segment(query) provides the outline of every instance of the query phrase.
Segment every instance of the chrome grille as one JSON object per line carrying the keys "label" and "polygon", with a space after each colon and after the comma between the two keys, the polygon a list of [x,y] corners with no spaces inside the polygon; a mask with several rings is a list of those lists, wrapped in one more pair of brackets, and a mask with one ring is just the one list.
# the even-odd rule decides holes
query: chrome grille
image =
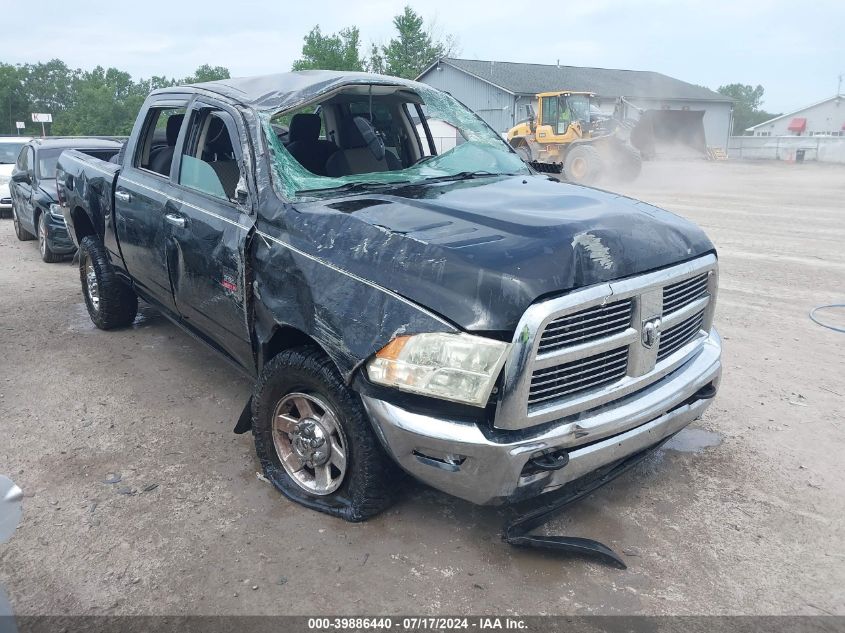
{"label": "chrome grille", "polygon": [[661,334],[657,356],[657,362],[661,361],[697,337],[701,331],[704,319],[704,311],[702,310],[693,316],[670,328]]}
{"label": "chrome grille", "polygon": [[639,391],[662,379],[690,360],[707,338],[699,334],[711,329],[718,278],[715,255],[706,255],[697,259],[653,272],[590,286],[530,306],[517,326],[510,355],[505,365],[501,394],[494,421],[496,428],[519,429],[567,418],[595,409]]}
{"label": "chrome grille", "polygon": [[539,353],[548,352],[575,344],[579,344],[602,338],[623,331],[630,326],[633,301],[628,299],[591,308],[557,318],[548,324],[542,334],[538,348]]}
{"label": "chrome grille", "polygon": [[707,294],[708,282],[708,273],[703,273],[683,281],[667,286],[663,289],[663,313],[666,314],[676,311],[703,297]]}
{"label": "chrome grille", "polygon": [[625,376],[628,359],[628,346],[575,361],[534,371],[532,376],[528,399],[529,406],[535,404],[578,393],[609,384]]}

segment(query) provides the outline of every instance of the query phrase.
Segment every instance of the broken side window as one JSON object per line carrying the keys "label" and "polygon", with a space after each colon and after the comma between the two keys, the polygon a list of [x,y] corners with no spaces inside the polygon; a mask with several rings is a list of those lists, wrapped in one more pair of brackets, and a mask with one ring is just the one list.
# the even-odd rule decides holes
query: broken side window
{"label": "broken side window", "polygon": [[167,176],[169,176],[173,156],[178,135],[181,128],[186,110],[184,106],[169,106],[165,107],[151,107],[147,113],[141,135],[138,141],[133,162],[133,166]]}

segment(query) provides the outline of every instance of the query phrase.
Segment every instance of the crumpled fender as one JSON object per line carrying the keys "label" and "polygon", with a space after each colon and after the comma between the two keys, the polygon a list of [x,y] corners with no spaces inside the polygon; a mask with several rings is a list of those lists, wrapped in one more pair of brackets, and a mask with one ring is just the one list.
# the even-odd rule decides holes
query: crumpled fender
{"label": "crumpled fender", "polygon": [[259,346],[271,337],[279,327],[291,327],[311,337],[334,362],[344,380],[349,383],[357,367],[396,336],[427,332],[454,332],[458,329],[446,320],[407,299],[324,260],[294,247],[264,228],[256,230],[252,252],[252,267],[255,329]]}

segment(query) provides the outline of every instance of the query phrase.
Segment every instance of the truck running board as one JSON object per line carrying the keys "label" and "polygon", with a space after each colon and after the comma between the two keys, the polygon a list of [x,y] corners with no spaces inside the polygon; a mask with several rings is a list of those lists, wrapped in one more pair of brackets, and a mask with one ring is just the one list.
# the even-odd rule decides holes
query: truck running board
{"label": "truck running board", "polygon": [[566,485],[560,491],[546,494],[528,502],[536,506],[525,513],[506,523],[503,529],[502,539],[513,546],[546,549],[589,556],[623,569],[628,569],[623,559],[610,548],[595,540],[577,537],[535,535],[530,532],[551,520],[555,514],[571,504],[581,499],[630,470],[672,437],[670,436],[651,447],[608,466],[594,474]]}

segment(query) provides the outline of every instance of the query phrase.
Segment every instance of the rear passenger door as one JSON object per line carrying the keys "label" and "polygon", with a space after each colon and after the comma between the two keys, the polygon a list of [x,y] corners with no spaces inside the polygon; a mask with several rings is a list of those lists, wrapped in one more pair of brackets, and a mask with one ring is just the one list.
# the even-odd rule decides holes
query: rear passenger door
{"label": "rear passenger door", "polygon": [[115,190],[115,225],[122,255],[127,270],[143,294],[172,312],[176,312],[168,269],[167,252],[167,239],[170,234],[170,225],[166,222],[166,207],[171,191],[171,175],[178,138],[184,122],[187,99],[177,99],[169,96],[150,103],[140,129],[134,130],[129,143],[124,167],[119,174]]}
{"label": "rear passenger door", "polygon": [[242,365],[249,368],[254,366],[246,315],[246,269],[244,263],[244,246],[252,223],[248,175],[244,167],[242,141],[248,138],[237,113],[221,104],[197,101],[188,112],[188,123],[179,155],[174,162],[174,194],[164,208],[174,245],[171,274],[177,308],[184,322],[208,338]]}

